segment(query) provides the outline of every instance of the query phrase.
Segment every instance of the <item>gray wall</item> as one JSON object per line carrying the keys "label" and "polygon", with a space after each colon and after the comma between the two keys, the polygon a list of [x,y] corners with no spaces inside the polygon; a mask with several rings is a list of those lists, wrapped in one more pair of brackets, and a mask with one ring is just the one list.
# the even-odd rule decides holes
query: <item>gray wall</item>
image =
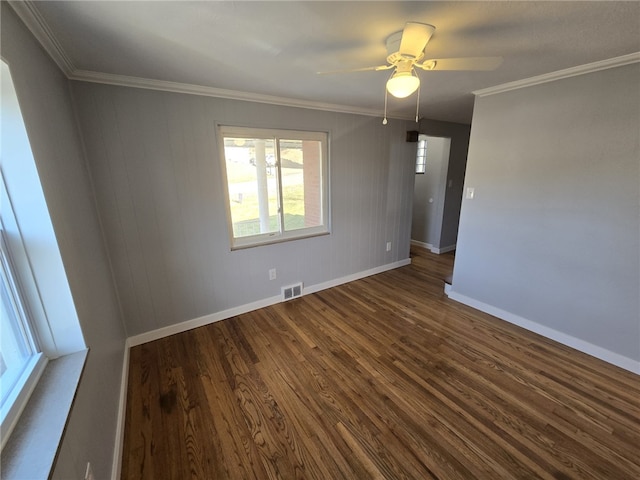
{"label": "gray wall", "polygon": [[442,216],[442,228],[440,236],[439,245],[433,245],[441,248],[456,245],[465,174],[471,127],[469,125],[425,119],[421,119],[419,126],[419,132],[430,136],[451,138],[450,154],[447,175],[447,186],[444,201],[444,210]]}
{"label": "gray wall", "polygon": [[[392,120],[384,127],[379,118],[284,107],[225,99],[78,82],[73,82],[73,94],[79,117],[113,266],[128,335],[133,336],[281,294],[279,287],[302,281],[307,287],[408,258],[415,144],[405,143],[406,122]],[[216,134],[216,124],[324,131],[330,134],[331,235],[230,252],[225,213],[224,190]],[[268,269],[277,268],[277,280],[269,281]],[[392,252],[386,252],[387,241],[392,241]]]}
{"label": "gray wall", "polygon": [[451,142],[449,138],[427,136],[427,160],[424,174],[415,174],[413,204],[411,239],[419,242],[428,244],[436,248],[443,246],[440,241],[442,234],[444,206],[447,187],[447,175]]}
{"label": "gray wall", "polygon": [[633,64],[476,99],[465,185],[475,188],[475,198],[463,202],[453,284],[454,292],[557,331],[635,361],[640,361],[640,280],[640,168],[640,64]]}
{"label": "gray wall", "polygon": [[96,478],[108,478],[111,470],[124,348],[125,335],[95,207],[95,202],[77,130],[66,78],[61,73],[6,3],[2,1],[2,57],[9,64],[46,200],[81,327],[90,353],[58,459],[54,478],[83,478],[87,460],[91,461]]}

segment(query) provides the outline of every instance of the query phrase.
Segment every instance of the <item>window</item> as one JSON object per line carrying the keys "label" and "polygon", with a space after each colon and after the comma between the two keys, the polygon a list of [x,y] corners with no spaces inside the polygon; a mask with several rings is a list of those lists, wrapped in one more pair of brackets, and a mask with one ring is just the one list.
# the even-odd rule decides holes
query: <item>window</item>
{"label": "window", "polygon": [[0,283],[1,306],[0,319],[0,413],[3,446],[28,398],[30,391],[44,368],[45,360],[34,337],[19,285],[15,277],[10,255],[7,249],[4,228],[0,232]]}
{"label": "window", "polygon": [[[47,358],[42,352],[42,347],[35,333],[31,306],[25,295],[25,287],[31,279],[23,275],[31,269],[24,251],[24,244],[14,208],[13,198],[8,194],[7,172],[14,172],[16,166],[21,169],[29,162],[30,148],[26,142],[29,155],[19,155],[17,145],[27,136],[20,113],[15,92],[7,64],[3,60],[0,64],[0,83],[2,102],[0,110],[1,114],[1,153],[2,161],[0,173],[0,298],[1,302],[0,319],[0,449],[4,447],[27,401],[47,363]],[[27,197],[27,210],[31,210],[34,202],[34,195],[16,182],[15,190],[20,192],[16,197]],[[42,238],[37,237],[38,247],[42,248]]]}
{"label": "window", "polygon": [[275,130],[220,126],[223,166],[227,189],[227,211],[232,249],[241,248],[328,233],[328,189],[327,180],[328,148],[327,133],[281,130]]}
{"label": "window", "polygon": [[[55,366],[56,359],[86,349],[58,246],[9,67],[3,60],[0,67],[0,190],[0,342],[0,448],[6,448],[12,433],[45,367],[66,371],[70,378],[76,374],[66,368],[85,361],[86,353],[76,360],[63,362],[59,368]],[[57,448],[56,425],[64,426],[60,419],[67,416],[74,391],[68,394],[69,401],[63,398],[67,392],[44,388],[39,393],[45,396],[48,389],[56,400],[55,405],[46,403],[47,411],[55,411],[45,424],[34,420],[33,416],[23,419],[20,430],[20,439],[30,432],[38,440],[29,444],[30,448],[19,448],[18,456],[34,454],[40,456],[39,460]]]}
{"label": "window", "polygon": [[418,174],[424,174],[426,170],[427,152],[427,136],[421,134],[418,138],[417,154],[416,159],[416,168],[415,172]]}

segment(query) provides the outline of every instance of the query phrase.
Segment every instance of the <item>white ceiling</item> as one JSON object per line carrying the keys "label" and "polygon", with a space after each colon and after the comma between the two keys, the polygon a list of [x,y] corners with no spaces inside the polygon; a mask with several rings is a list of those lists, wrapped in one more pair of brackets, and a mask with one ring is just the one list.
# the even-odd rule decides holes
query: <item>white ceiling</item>
{"label": "white ceiling", "polygon": [[[640,51],[640,2],[572,2],[434,2],[373,2],[297,1],[293,2],[194,1],[37,1],[28,7],[57,49],[70,77],[98,79],[134,77],[241,92],[248,98],[280,98],[313,105],[330,104],[349,110],[383,114],[384,86],[390,72],[364,72],[322,76],[315,72],[385,64],[385,38],[402,29],[407,21],[425,22],[437,28],[426,49],[426,58],[484,56],[502,56],[505,62],[494,72],[455,72],[421,71],[420,117],[470,124],[473,105],[473,91]],[[416,95],[405,99],[389,98],[389,111],[394,116],[413,117]]]}

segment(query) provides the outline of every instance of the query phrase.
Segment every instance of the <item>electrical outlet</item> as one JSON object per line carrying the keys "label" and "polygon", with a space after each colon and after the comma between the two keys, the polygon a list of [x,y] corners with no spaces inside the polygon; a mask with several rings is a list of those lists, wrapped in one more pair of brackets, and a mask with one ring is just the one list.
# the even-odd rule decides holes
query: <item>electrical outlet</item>
{"label": "electrical outlet", "polygon": [[90,463],[89,461],[87,464],[84,480],[95,480]]}
{"label": "electrical outlet", "polygon": [[277,277],[276,269],[275,268],[271,268],[273,269],[270,269],[268,273],[269,273],[269,280],[275,280]]}
{"label": "electrical outlet", "polygon": [[387,252],[391,251],[392,246],[392,242],[387,242],[386,245],[386,250]]}

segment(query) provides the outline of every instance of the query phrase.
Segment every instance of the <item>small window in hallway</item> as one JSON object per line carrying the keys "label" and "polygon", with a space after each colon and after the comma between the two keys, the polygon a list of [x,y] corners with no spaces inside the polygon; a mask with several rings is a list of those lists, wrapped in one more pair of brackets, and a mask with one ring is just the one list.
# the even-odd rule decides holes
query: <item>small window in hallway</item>
{"label": "small window in hallway", "polygon": [[420,134],[418,138],[417,152],[416,161],[416,174],[424,174],[426,170],[427,150],[427,135]]}

